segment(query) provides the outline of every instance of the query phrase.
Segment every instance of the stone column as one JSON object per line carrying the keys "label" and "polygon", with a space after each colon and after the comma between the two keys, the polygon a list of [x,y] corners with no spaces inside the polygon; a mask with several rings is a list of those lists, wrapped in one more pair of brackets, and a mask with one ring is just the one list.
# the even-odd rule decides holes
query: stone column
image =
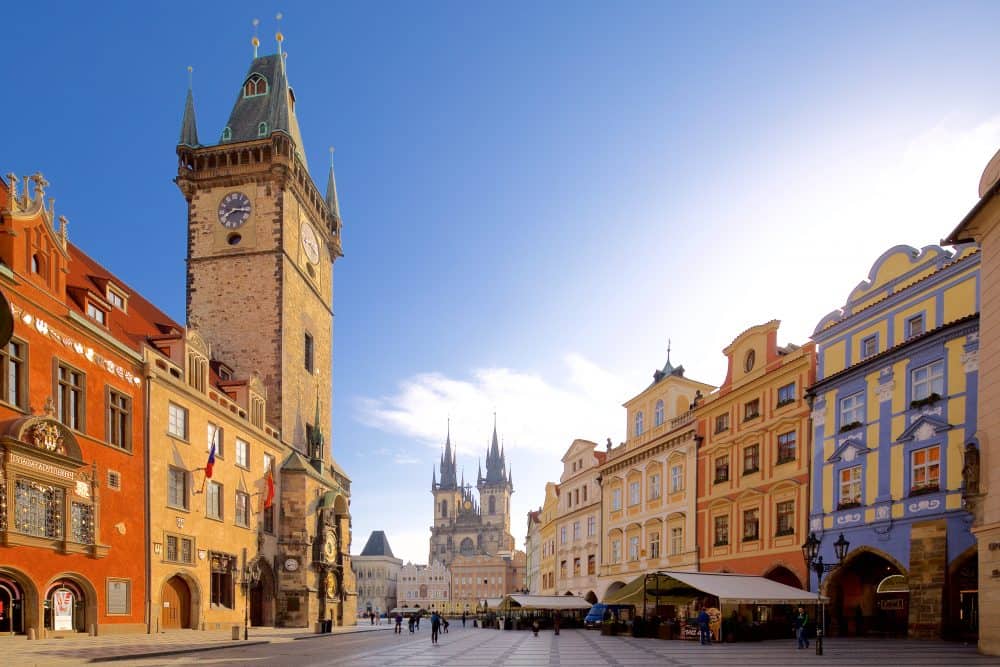
{"label": "stone column", "polygon": [[910,567],[908,579],[910,593],[909,604],[908,634],[911,638],[926,639],[940,639],[942,631],[942,616],[944,605],[944,591],[947,573],[947,525],[944,518],[914,523],[911,530]]}

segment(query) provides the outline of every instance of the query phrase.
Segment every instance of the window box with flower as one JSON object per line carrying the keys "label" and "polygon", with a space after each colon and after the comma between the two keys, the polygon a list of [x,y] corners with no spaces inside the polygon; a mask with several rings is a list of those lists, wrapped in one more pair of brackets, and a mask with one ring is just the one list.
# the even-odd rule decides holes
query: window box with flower
{"label": "window box with flower", "polygon": [[842,433],[856,429],[862,427],[863,423],[859,421],[852,421],[852,422],[842,425],[838,432]]}
{"label": "window box with flower", "polygon": [[923,398],[911,401],[910,406],[911,409],[916,409],[931,405],[932,405],[943,398],[939,393],[935,392]]}

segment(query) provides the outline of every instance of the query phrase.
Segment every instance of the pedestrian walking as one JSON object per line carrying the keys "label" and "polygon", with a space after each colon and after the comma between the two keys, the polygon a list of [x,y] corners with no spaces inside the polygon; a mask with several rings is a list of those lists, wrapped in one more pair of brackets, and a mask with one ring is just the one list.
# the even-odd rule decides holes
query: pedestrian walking
{"label": "pedestrian walking", "polygon": [[561,616],[557,611],[554,617],[554,635],[560,635],[560,628]]}
{"label": "pedestrian walking", "polygon": [[441,629],[443,633],[448,633],[449,623],[447,619],[442,616],[441,619]]}
{"label": "pedestrian walking", "polygon": [[804,608],[800,606],[795,619],[795,624],[797,643],[797,649],[809,648],[808,636],[806,635],[808,623],[808,616]]}
{"label": "pedestrian walking", "polygon": [[415,627],[418,632],[419,630],[421,614],[421,613],[418,612],[415,617],[416,618],[415,623]]}
{"label": "pedestrian walking", "polygon": [[711,643],[711,635],[709,627],[710,618],[706,610],[703,608],[697,617],[697,620],[700,632],[700,644],[705,645]]}
{"label": "pedestrian walking", "polygon": [[395,625],[394,634],[401,634],[402,618],[402,614],[397,612],[395,619]]}
{"label": "pedestrian walking", "polygon": [[461,617],[462,623],[462,624],[463,629],[466,625],[466,619],[467,615],[466,612],[463,612]]}
{"label": "pedestrian walking", "polygon": [[432,644],[437,644],[438,642],[439,633],[441,622],[441,618],[436,611],[431,613],[431,636]]}
{"label": "pedestrian walking", "polygon": [[374,612],[369,612],[370,622],[371,626],[375,624],[375,616]]}
{"label": "pedestrian walking", "polygon": [[415,616],[410,616],[408,620],[408,627],[410,634],[414,633],[415,621]]}

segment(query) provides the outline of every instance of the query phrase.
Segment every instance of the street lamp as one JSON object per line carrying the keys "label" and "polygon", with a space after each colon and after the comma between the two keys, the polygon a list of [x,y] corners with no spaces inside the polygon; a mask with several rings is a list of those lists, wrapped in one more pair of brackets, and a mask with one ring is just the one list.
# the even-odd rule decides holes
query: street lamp
{"label": "street lamp", "polygon": [[835,554],[838,560],[836,564],[824,564],[820,552],[821,540],[816,537],[815,533],[811,533],[801,548],[807,568],[816,573],[817,577],[817,603],[820,609],[821,621],[817,624],[816,639],[816,655],[823,655],[822,641],[825,624],[825,607],[822,602],[821,589],[821,582],[823,575],[832,571],[841,565],[849,549],[849,543],[841,533],[838,539],[834,544]]}
{"label": "street lamp", "polygon": [[244,640],[248,640],[249,614],[249,597],[250,589],[256,585],[260,580],[262,572],[259,559],[256,558],[248,563],[246,561],[246,548],[243,552],[244,563],[242,581],[242,586],[244,590],[245,611],[244,620]]}

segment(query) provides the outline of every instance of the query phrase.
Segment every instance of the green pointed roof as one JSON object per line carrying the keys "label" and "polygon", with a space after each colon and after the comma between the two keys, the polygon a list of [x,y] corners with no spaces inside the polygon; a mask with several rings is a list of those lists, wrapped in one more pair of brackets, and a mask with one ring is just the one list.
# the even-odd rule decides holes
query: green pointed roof
{"label": "green pointed roof", "polygon": [[198,140],[192,90],[189,86],[187,94],[179,141],[178,145],[188,146],[193,148],[200,145]]}

